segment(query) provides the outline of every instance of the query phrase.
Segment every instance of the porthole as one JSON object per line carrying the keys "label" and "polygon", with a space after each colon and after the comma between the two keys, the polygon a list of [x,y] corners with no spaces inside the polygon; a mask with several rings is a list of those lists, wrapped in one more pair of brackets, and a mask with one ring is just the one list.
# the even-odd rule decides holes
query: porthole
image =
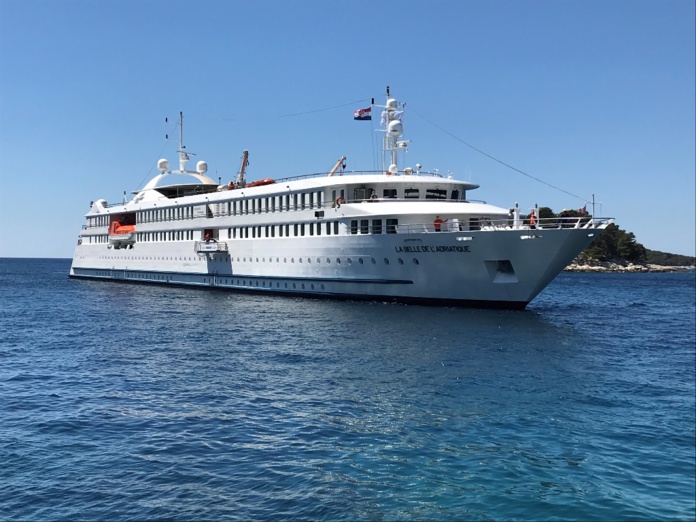
{"label": "porthole", "polygon": [[384,261],[385,265],[389,265],[389,260],[388,258],[384,258]]}
{"label": "porthole", "polygon": [[341,262],[340,258],[337,258],[336,261],[337,264],[341,264]]}
{"label": "porthole", "polygon": [[347,264],[351,265],[352,263],[352,262],[351,258],[347,258]]}
{"label": "porthole", "polygon": [[413,258],[413,262],[416,266],[417,265],[419,264],[419,260],[417,258]]}
{"label": "porthole", "polygon": [[326,264],[330,264],[331,262],[330,258],[327,258],[326,262],[328,263]]}
{"label": "porthole", "polygon": [[404,264],[403,259],[399,258],[398,257],[398,262],[401,266],[402,265]]}
{"label": "porthole", "polygon": [[376,260],[373,258],[371,258],[371,262],[372,264],[376,264]]}
{"label": "porthole", "polygon": [[361,258],[359,258],[359,264],[361,264],[361,266],[364,262],[365,261]]}

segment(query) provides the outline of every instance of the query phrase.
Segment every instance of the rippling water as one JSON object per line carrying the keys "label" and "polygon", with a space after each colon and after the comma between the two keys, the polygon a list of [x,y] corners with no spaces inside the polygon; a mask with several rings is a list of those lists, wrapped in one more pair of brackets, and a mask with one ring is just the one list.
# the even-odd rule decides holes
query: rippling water
{"label": "rippling water", "polygon": [[563,274],[523,312],[410,306],[273,297],[67,279],[69,260],[0,260],[0,520],[288,519],[335,520],[692,520],[695,516],[695,274]]}

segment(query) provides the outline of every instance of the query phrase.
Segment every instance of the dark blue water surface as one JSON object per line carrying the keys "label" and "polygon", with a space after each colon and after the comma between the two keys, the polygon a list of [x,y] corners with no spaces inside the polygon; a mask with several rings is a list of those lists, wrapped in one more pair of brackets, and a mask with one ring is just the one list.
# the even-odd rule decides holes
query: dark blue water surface
{"label": "dark blue water surface", "polygon": [[359,520],[692,520],[695,516],[695,274],[562,274],[524,312],[444,308],[301,299],[68,279],[69,260],[1,259],[0,276],[0,520]]}

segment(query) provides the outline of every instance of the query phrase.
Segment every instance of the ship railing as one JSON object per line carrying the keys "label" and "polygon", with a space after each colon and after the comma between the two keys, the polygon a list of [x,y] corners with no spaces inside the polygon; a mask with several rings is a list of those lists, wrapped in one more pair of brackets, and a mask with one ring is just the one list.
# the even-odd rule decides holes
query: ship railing
{"label": "ship railing", "polygon": [[527,219],[522,219],[516,224],[512,218],[496,219],[480,218],[475,222],[453,219],[444,222],[438,226],[434,223],[412,223],[396,225],[396,232],[404,234],[440,233],[455,232],[521,230],[581,229],[602,228],[613,222],[613,218],[575,217],[545,218],[537,221],[533,224]]}
{"label": "ship railing", "polygon": [[[308,179],[320,177],[325,177],[328,175],[328,171],[326,172],[320,172],[281,178],[274,178],[275,183],[280,183],[304,179]],[[385,175],[385,172],[381,170],[345,170],[334,173],[334,177],[339,177],[345,175]],[[399,171],[397,176],[426,176],[442,178],[445,177],[441,174],[436,172],[413,172],[410,174],[406,174],[402,171]]]}
{"label": "ship railing", "polygon": [[207,253],[228,252],[228,247],[227,243],[214,240],[207,241],[194,241],[194,250],[198,253]]}

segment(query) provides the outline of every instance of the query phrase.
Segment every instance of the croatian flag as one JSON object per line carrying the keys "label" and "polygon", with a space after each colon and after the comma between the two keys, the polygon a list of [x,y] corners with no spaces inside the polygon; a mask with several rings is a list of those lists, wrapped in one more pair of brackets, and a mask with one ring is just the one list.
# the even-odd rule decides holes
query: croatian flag
{"label": "croatian flag", "polygon": [[359,109],[354,112],[354,120],[371,120],[371,107],[360,109]]}

